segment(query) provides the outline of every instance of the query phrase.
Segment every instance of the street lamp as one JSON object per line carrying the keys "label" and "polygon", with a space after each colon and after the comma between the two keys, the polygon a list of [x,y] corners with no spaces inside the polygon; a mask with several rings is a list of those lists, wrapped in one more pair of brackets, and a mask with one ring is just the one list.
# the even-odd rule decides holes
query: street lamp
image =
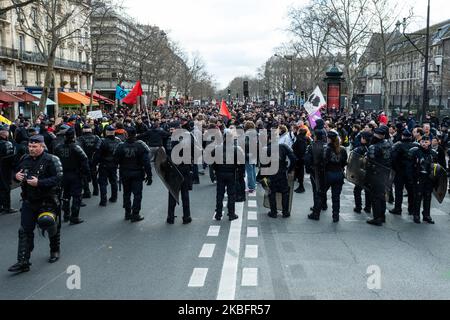
{"label": "street lamp", "polygon": [[[403,35],[424,58],[424,75],[423,94],[422,117],[422,123],[426,118],[426,111],[429,106],[428,85],[428,81],[429,73],[439,73],[439,67],[437,71],[429,71],[429,62],[430,40],[430,0],[428,0],[427,13],[427,23],[426,34],[420,34],[426,37],[425,52],[418,48],[414,42],[411,39],[405,32],[406,26],[406,18],[403,19],[403,24],[399,21],[398,21],[396,25],[398,28],[403,25]],[[435,61],[439,63],[439,60]],[[442,66],[442,59],[441,64]]]}

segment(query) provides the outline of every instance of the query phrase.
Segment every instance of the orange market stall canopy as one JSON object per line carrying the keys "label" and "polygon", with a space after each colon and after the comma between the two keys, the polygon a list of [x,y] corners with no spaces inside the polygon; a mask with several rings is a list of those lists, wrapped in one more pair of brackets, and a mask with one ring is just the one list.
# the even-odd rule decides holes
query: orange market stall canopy
{"label": "orange market stall canopy", "polygon": [[[90,98],[80,93],[76,92],[62,92],[58,93],[58,102],[61,108],[66,109],[81,109],[86,112],[86,106],[87,108],[90,104]],[[98,107],[99,105],[98,101],[94,99],[93,102],[93,107]]]}

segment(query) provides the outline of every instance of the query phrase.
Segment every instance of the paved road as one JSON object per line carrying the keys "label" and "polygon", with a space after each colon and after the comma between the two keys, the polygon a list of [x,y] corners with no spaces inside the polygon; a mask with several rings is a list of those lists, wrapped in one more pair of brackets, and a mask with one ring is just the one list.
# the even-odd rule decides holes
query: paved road
{"label": "paved road", "polygon": [[[176,225],[166,225],[167,193],[157,177],[153,186],[144,188],[143,213],[146,218],[140,225],[123,221],[123,211],[120,203],[99,209],[98,198],[86,200],[88,206],[80,213],[87,222],[78,226],[64,225],[62,231],[62,256],[60,261],[53,265],[48,264],[48,240],[36,235],[36,248],[32,255],[32,272],[13,276],[5,270],[15,262],[19,215],[0,216],[0,299],[177,299],[184,300],[245,299],[256,300],[279,299],[450,299],[450,197],[441,205],[433,204],[433,216],[437,225],[415,225],[408,216],[398,217],[388,216],[386,227],[378,228],[366,224],[367,214],[358,215],[351,212],[354,205],[351,185],[345,185],[342,200],[342,218],[339,224],[332,224],[331,212],[325,212],[320,222],[308,221],[306,217],[312,204],[311,188],[308,182],[306,194],[295,195],[293,216],[289,219],[266,217],[267,209],[262,208],[262,193],[257,194],[236,207],[241,218],[231,223],[227,220],[219,222],[213,220],[214,210],[215,187],[206,175],[191,195],[191,205],[194,222],[189,225],[182,225],[180,208]],[[68,266],[79,266],[81,273],[81,290],[67,289]],[[381,289],[369,290],[367,283],[371,274],[367,273],[370,266],[379,267]],[[15,207],[20,206],[17,190],[13,197]]]}

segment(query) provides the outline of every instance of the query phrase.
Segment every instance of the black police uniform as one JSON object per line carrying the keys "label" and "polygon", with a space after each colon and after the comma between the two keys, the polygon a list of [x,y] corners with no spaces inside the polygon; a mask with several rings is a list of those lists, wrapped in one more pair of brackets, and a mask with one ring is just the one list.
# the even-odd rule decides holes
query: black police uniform
{"label": "black police uniform", "polygon": [[319,220],[321,211],[326,211],[328,208],[327,203],[324,161],[325,163],[324,155],[325,157],[326,137],[327,134],[323,129],[314,131],[318,140],[313,142],[312,144],[308,146],[305,156],[305,164],[306,172],[309,173],[313,189],[314,205],[312,209],[313,212],[307,217],[312,220]]}
{"label": "black police uniform", "polygon": [[[353,193],[354,193],[355,205],[354,212],[359,214],[363,211],[362,202],[362,195],[363,187],[355,185]],[[367,133],[360,134],[366,138],[367,144],[362,144],[354,149],[353,152],[362,156],[366,156],[368,151],[368,147],[372,138],[372,135]],[[371,213],[372,208],[370,192],[365,189],[365,204],[364,211],[367,213]]]}
{"label": "black police uniform", "polygon": [[0,136],[0,214],[4,213],[6,214],[15,213],[18,211],[11,208],[11,184],[12,172],[14,164],[14,147],[12,143],[7,140],[3,140]]}
{"label": "black police uniform", "polygon": [[[144,177],[146,176],[147,183],[151,185],[152,175],[150,159],[150,151],[147,145],[143,142],[136,139],[136,132],[134,128],[128,128],[129,138],[118,146],[115,153],[116,162],[119,166],[120,173],[120,177],[123,187],[123,206],[125,210],[125,219],[134,222],[142,221],[144,218],[140,215]],[[132,192],[134,196],[133,205],[131,203],[131,196]]]}
{"label": "black police uniform", "polygon": [[[89,162],[90,172],[90,177],[92,182],[93,188],[93,195],[98,197],[99,192],[99,188],[97,176],[97,168],[94,164],[94,155],[99,149],[102,142],[100,138],[92,133],[85,133],[80,137],[78,139],[78,143],[86,154],[88,158]],[[84,188],[83,198],[90,198],[91,196],[88,179],[85,178],[83,181],[83,190]]]}
{"label": "black police uniform", "polygon": [[[370,189],[372,197],[373,215],[374,219],[367,222],[379,226],[385,223],[386,205],[386,186],[384,185],[384,181],[380,181],[379,172],[379,167],[380,165],[386,168],[391,168],[391,154],[392,146],[390,142],[385,139],[381,139],[376,136],[372,137],[372,144],[369,148],[367,156],[369,160],[367,167],[367,180],[370,185]],[[374,132],[380,136],[385,136],[385,130],[378,128]]]}
{"label": "black police uniform", "polygon": [[[216,204],[216,208],[215,219],[219,221],[222,219],[223,203],[225,192],[225,188],[228,195],[228,200],[227,204],[228,210],[228,215],[230,222],[239,218],[235,213],[236,193],[236,180],[237,170],[241,167],[245,168],[245,164],[239,164],[237,159],[245,159],[245,154],[242,149],[233,144],[232,150],[229,150],[226,146],[226,141],[227,137],[225,135],[225,140],[223,144],[217,146],[213,152],[214,156],[222,149],[222,163],[214,163],[213,167],[216,174],[217,183]],[[235,160],[231,164],[227,164],[227,152],[233,152],[233,157],[229,157]]]}
{"label": "black police uniform", "polygon": [[[270,190],[269,199],[271,210],[268,215],[273,218],[276,218],[278,213],[277,208],[276,196],[279,192],[282,196],[282,213],[284,218],[290,217],[289,202],[289,194],[288,175],[294,170],[297,158],[296,158],[292,149],[288,146],[284,144],[279,144],[281,145],[275,146],[279,148],[278,153],[279,151],[279,167],[278,171],[275,175],[269,176],[269,188]],[[274,148],[270,142],[267,147],[267,155],[270,157]]]}
{"label": "black police uniform", "polygon": [[306,152],[308,145],[308,141],[306,136],[297,135],[296,140],[294,143],[292,148],[297,159],[295,169],[295,176],[299,183],[299,187],[294,191],[297,193],[305,193],[304,182],[305,164],[304,160]]}
{"label": "black police uniform", "polygon": [[[325,149],[325,185],[326,193],[331,187],[332,197],[332,205],[333,221],[338,223],[340,212],[340,197],[344,183],[344,171],[347,164],[348,155],[345,149],[341,146],[337,154],[333,145],[329,144]],[[328,136],[332,136],[331,134]]]}
{"label": "black police uniform", "polygon": [[108,180],[111,187],[111,195],[110,202],[116,202],[118,197],[118,185],[117,168],[117,164],[114,157],[114,154],[121,141],[120,139],[114,136],[107,136],[106,138],[102,139],[99,150],[94,157],[94,166],[98,166],[98,180],[100,191],[100,206],[107,206],[107,192]]}
{"label": "black police uniform", "polygon": [[410,167],[410,160],[409,151],[413,148],[417,146],[417,144],[413,142],[411,133],[406,129],[402,134],[402,139],[393,146],[392,151],[392,167],[396,174],[394,181],[395,191],[395,205],[394,209],[390,211],[391,214],[400,215],[402,214],[403,191],[406,187],[408,194],[408,213],[412,216],[414,205],[414,191],[413,186],[410,182],[411,180],[408,176],[408,167]]}
{"label": "black police uniform", "polygon": [[[14,272],[24,272],[29,271],[30,264],[29,260],[34,247],[34,232],[39,214],[46,212],[50,212],[57,213],[58,225],[58,229],[57,234],[50,238],[50,248],[51,256],[49,262],[53,263],[58,260],[60,249],[60,190],[63,174],[63,170],[60,160],[56,157],[44,152],[41,156],[34,158],[29,155],[25,155],[17,166],[16,171],[18,172],[22,171],[25,175],[25,179],[30,179],[35,176],[38,180],[38,187],[33,187],[22,181],[22,197],[23,201],[21,209],[21,227],[19,231],[18,256],[18,263],[10,268],[9,271]],[[30,139],[30,144],[34,141],[40,143],[39,138],[34,137]],[[43,136],[41,138],[43,143]]]}
{"label": "black police uniform", "polygon": [[[192,222],[190,207],[189,191],[192,190],[192,177],[191,173],[192,169],[192,165],[190,161],[189,163],[185,163],[175,164],[175,165],[183,176],[183,182],[180,189],[183,211],[183,224],[188,224]],[[174,224],[175,214],[176,201],[174,197],[169,193],[168,207],[168,211],[167,224]],[[180,143],[184,143],[184,141],[180,142],[172,141],[172,146],[171,150]],[[182,154],[179,155],[182,156]]]}
{"label": "black police uniform", "polygon": [[432,173],[433,164],[437,163],[437,153],[430,147],[426,150],[420,146],[411,149],[409,153],[411,161],[408,170],[408,176],[412,180],[410,181],[414,186],[414,210],[413,214],[415,223],[420,223],[420,212],[422,201],[423,203],[423,221],[433,224],[434,223],[431,217],[431,203],[433,188],[434,187],[433,182],[430,177]]}
{"label": "black police uniform", "polygon": [[[78,224],[84,222],[79,217],[82,198],[82,182],[85,177],[89,177],[90,172],[88,159],[87,156],[80,146],[75,143],[74,133],[74,129],[69,129],[66,134],[66,139],[64,143],[56,147],[54,151],[56,156],[60,158],[63,168],[64,173],[63,180],[63,203],[64,221],[68,223],[69,219],[71,225]],[[72,205],[70,208],[70,201],[72,197]]]}

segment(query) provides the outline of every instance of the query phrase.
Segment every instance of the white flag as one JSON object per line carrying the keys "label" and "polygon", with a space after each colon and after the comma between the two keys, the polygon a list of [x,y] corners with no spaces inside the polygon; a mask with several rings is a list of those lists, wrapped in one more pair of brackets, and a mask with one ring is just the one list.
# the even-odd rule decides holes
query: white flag
{"label": "white flag", "polygon": [[309,115],[313,114],[318,111],[317,110],[321,108],[326,107],[327,104],[325,99],[319,87],[320,86],[317,86],[313,93],[310,96],[306,102],[305,101],[304,107]]}

